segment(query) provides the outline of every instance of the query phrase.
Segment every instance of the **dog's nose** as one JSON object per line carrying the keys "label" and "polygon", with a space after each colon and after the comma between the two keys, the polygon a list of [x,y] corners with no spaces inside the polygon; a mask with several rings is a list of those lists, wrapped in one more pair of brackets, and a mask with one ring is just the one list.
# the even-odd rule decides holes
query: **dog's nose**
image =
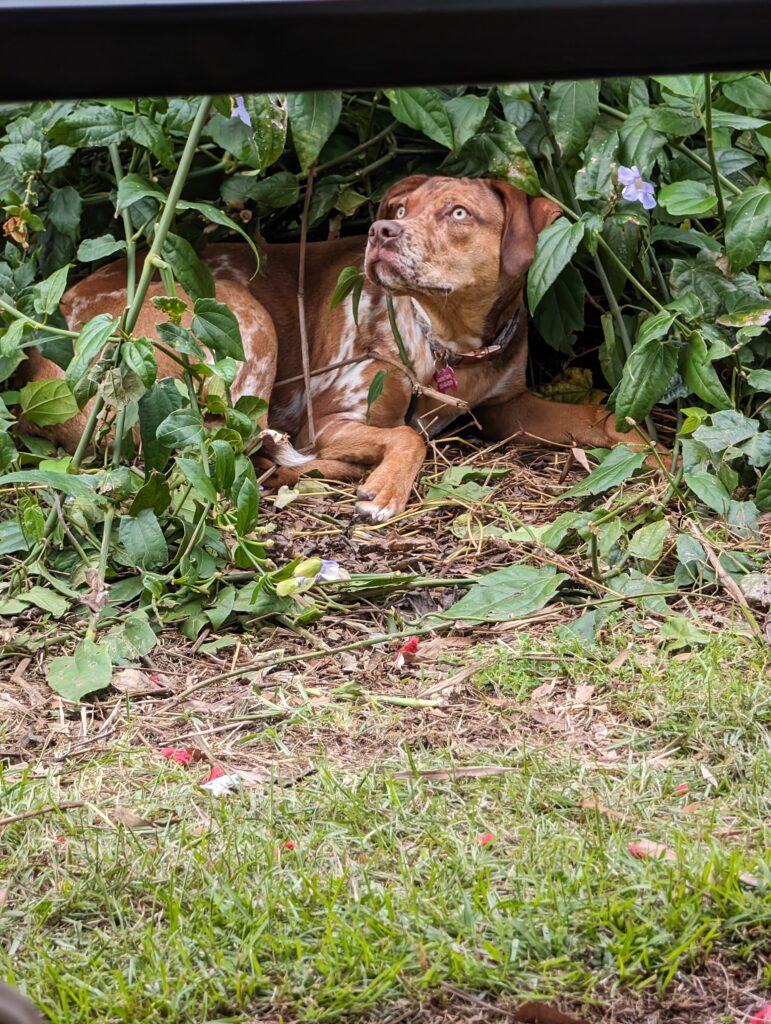
{"label": "dog's nose", "polygon": [[395,241],[400,237],[403,231],[403,226],[395,220],[378,220],[372,224],[369,230],[369,241],[382,246]]}

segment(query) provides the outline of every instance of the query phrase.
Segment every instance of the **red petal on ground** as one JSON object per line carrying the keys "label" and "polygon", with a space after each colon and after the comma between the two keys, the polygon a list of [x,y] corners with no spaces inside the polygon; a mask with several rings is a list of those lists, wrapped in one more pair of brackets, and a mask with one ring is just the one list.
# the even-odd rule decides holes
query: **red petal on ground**
{"label": "red petal on ground", "polygon": [[200,783],[200,785],[205,785],[205,784],[223,776],[225,773],[222,768],[214,764],[211,768],[210,774],[204,779]]}
{"label": "red petal on ground", "polygon": [[768,1024],[771,1020],[771,1001],[760,1008],[752,1017],[749,1024]]}
{"label": "red petal on ground", "polygon": [[419,647],[419,637],[410,637],[399,649],[398,654],[405,655],[413,655],[417,654]]}
{"label": "red petal on ground", "polygon": [[164,747],[161,752],[163,757],[168,760],[172,760],[179,764],[184,765],[189,763],[192,758],[192,751],[182,748]]}
{"label": "red petal on ground", "polygon": [[493,833],[488,832],[481,835],[477,838],[477,844],[481,846],[486,845],[493,841],[495,837]]}

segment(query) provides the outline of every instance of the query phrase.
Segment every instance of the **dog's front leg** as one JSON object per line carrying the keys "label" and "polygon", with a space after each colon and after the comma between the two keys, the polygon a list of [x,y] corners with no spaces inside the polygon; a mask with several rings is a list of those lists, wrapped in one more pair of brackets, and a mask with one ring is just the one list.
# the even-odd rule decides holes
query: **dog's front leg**
{"label": "dog's front leg", "polygon": [[[358,501],[356,508],[357,515],[367,521],[375,523],[384,521],[403,511],[407,505],[413,485],[425,458],[426,447],[416,431],[405,425],[393,427],[376,427],[359,422],[335,417],[320,423],[317,438],[317,449],[319,464],[329,460],[340,460],[360,466],[375,466],[357,491]],[[303,468],[306,472],[314,468],[314,464],[310,463]]]}
{"label": "dog's front leg", "polygon": [[603,406],[578,405],[548,401],[527,391],[523,391],[502,404],[476,407],[474,411],[485,436],[493,440],[500,440],[511,437],[518,440],[584,447],[611,447],[625,442],[633,447],[646,448],[652,444],[643,431],[636,427],[624,434],[615,428],[615,414]]}

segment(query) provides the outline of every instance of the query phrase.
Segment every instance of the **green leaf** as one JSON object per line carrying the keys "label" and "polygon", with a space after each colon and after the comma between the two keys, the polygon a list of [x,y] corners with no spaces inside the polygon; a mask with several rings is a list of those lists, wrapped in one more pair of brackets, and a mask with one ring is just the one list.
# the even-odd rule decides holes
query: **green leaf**
{"label": "green leaf", "polygon": [[157,427],[156,436],[160,444],[169,449],[184,448],[196,445],[204,437],[204,426],[198,411],[188,408],[178,408],[167,416]]}
{"label": "green leaf", "polygon": [[755,186],[748,189],[740,196],[733,200],[727,214],[725,235],[726,249],[729,260],[730,268],[733,272],[739,271],[750,265],[757,258],[771,234],[771,191],[762,186]]}
{"label": "green leaf", "polygon": [[620,145],[619,162],[627,167],[637,166],[645,179],[649,175],[666,142],[666,136],[650,127],[647,120],[651,112],[649,107],[641,106],[633,109],[619,128]]}
{"label": "green leaf", "polygon": [[755,496],[755,501],[759,509],[764,512],[771,511],[771,466],[768,467],[763,474],[758,483]]}
{"label": "green leaf", "polygon": [[717,199],[712,188],[699,181],[688,180],[675,182],[662,188],[658,194],[658,203],[673,216],[697,216],[711,211],[717,205]]}
{"label": "green leaf", "polygon": [[282,156],[286,142],[288,119],[287,99],[285,95],[274,93],[244,96],[244,102],[251,119],[251,126],[255,143],[259,154],[259,170],[264,171]]}
{"label": "green leaf", "polygon": [[221,197],[227,202],[246,202],[250,200],[255,202],[260,212],[286,208],[295,204],[299,198],[299,182],[296,175],[284,171],[280,171],[262,180],[249,175],[239,174],[225,179],[221,187]]}
{"label": "green leaf", "polygon": [[129,118],[127,126],[128,134],[132,141],[149,150],[162,166],[169,170],[174,169],[175,163],[172,143],[169,136],[158,123],[143,115]]}
{"label": "green leaf", "polygon": [[405,89],[386,89],[385,94],[389,101],[392,115],[399,121],[422,133],[432,140],[449,149],[454,149],[453,126],[452,119],[438,90],[429,88],[409,88]]}
{"label": "green leaf", "polygon": [[164,477],[153,470],[137,492],[129,508],[129,516],[136,517],[144,508],[151,508],[157,515],[161,515],[168,507],[170,503],[170,488]]}
{"label": "green leaf", "polygon": [[73,656],[56,657],[51,660],[47,675],[47,681],[52,690],[68,701],[78,702],[86,695],[110,685],[112,677],[112,669],[109,654],[103,645],[98,645],[90,639],[83,639],[76,647]]}
{"label": "green leaf", "polygon": [[489,96],[464,95],[455,97],[445,102],[445,108],[450,118],[452,128],[453,150],[457,151],[477,132],[483,121],[489,106]]}
{"label": "green leaf", "polygon": [[107,651],[113,664],[124,665],[138,660],[149,653],[155,646],[157,642],[157,637],[151,626],[146,612],[139,610],[128,615],[124,622],[115,627],[104,637],[103,646]]}
{"label": "green leaf", "polygon": [[122,142],[126,138],[128,118],[125,113],[107,105],[88,104],[80,105],[54,124],[49,130],[49,134],[56,141],[77,148],[104,147]]}
{"label": "green leaf", "polygon": [[541,299],[548,289],[555,281],[575,253],[584,235],[585,225],[582,221],[573,223],[566,218],[560,218],[541,232],[538,238],[534,260],[528,274],[527,283],[528,306],[532,314],[536,309]]}
{"label": "green leaf", "polygon": [[669,649],[700,646],[709,643],[710,635],[698,629],[694,623],[684,615],[674,614],[662,624],[659,635],[669,643]]}
{"label": "green leaf", "polygon": [[60,379],[53,378],[29,382],[20,392],[20,404],[26,416],[38,426],[46,426],[64,422],[72,418],[79,411],[77,403],[66,381]]}
{"label": "green leaf", "polygon": [[220,358],[229,356],[242,361],[245,359],[238,320],[228,307],[214,299],[207,298],[196,300],[194,308],[194,316],[191,326],[193,332],[200,342],[208,347]]}
{"label": "green leaf", "polygon": [[187,481],[192,485],[195,499],[202,498],[212,504],[217,504],[217,494],[213,483],[206,473],[201,463],[191,458],[177,457],[175,461],[179,469]]}
{"label": "green leaf", "polygon": [[354,321],[358,326],[358,307],[365,281],[364,273],[359,266],[346,266],[339,274],[336,286],[330,301],[329,308],[334,309],[347,295],[352,294],[352,302]]}
{"label": "green leaf", "polygon": [[381,369],[377,371],[372,380],[369,387],[367,397],[366,423],[370,423],[371,410],[372,406],[382,394],[384,384],[389,372]]}
{"label": "green leaf", "polygon": [[447,158],[439,169],[449,176],[468,177],[487,176],[504,180],[531,195],[540,195],[541,191],[538,176],[526,148],[521,142],[513,125],[496,118],[489,130],[480,132],[471,138],[458,153]]}
{"label": "green leaf", "polygon": [[684,471],[683,478],[688,486],[704,504],[721,515],[727,515],[731,500],[729,492],[718,478],[713,474],[705,470]]}
{"label": "green leaf", "polygon": [[60,618],[68,611],[69,603],[65,598],[51,589],[36,585],[19,596],[20,600],[32,604],[56,618]]}
{"label": "green leaf", "polygon": [[761,112],[771,110],[771,85],[758,75],[751,75],[729,83],[723,83],[722,88],[723,95],[732,102],[744,108]]}
{"label": "green leaf", "polygon": [[309,167],[313,164],[338,123],[342,109],[342,94],[338,91],[321,91],[289,94],[287,98],[288,116],[294,145],[303,173],[307,173]]}
{"label": "green leaf", "polygon": [[758,433],[759,425],[758,420],[748,418],[733,409],[712,413],[710,424],[702,424],[693,434],[694,439],[702,444],[712,453],[724,452],[727,448],[736,446],[749,439]]}
{"label": "green leaf", "polygon": [[236,504],[237,512],[236,530],[239,537],[243,537],[253,529],[257,522],[260,503],[259,489],[255,482],[247,477],[243,482],[239,490]]}
{"label": "green leaf", "polygon": [[121,212],[141,199],[150,198],[161,204],[165,203],[167,197],[165,192],[157,185],[148,181],[140,175],[133,173],[125,175],[118,184],[116,211]]}
{"label": "green leaf", "polygon": [[4,474],[2,479],[4,486],[15,483],[50,487],[55,490],[59,490],[71,497],[78,498],[94,499],[97,480],[93,477],[86,475],[76,475],[49,470],[23,470],[8,474]]}
{"label": "green leaf", "polygon": [[694,332],[689,339],[681,357],[681,371],[686,385],[690,391],[717,409],[729,409],[732,404],[711,362],[705,341],[700,333]]}
{"label": "green leaf", "polygon": [[187,295],[195,301],[200,298],[213,298],[215,294],[215,287],[210,269],[198,256],[192,245],[184,238],[169,231],[161,250],[161,258],[169,264],[176,279],[181,285]]}
{"label": "green leaf", "polygon": [[521,618],[544,607],[555,594],[563,581],[569,578],[565,573],[557,573],[552,566],[536,567],[523,564],[515,564],[481,577],[462,598],[440,615],[443,620],[449,618],[466,622],[486,622],[505,621]]}
{"label": "green leaf", "polygon": [[758,369],[750,371],[747,376],[747,383],[757,391],[771,395],[771,370]]}
{"label": "green leaf", "polygon": [[550,122],[564,158],[569,159],[578,155],[587,143],[598,116],[598,82],[589,80],[559,82],[552,86],[546,103]]}
{"label": "green leaf", "polygon": [[132,402],[136,401],[145,393],[146,389],[139,375],[127,366],[107,368],[99,385],[99,391],[106,404],[111,407],[118,409],[124,408]]}
{"label": "green leaf", "polygon": [[646,119],[652,129],[673,137],[684,137],[692,135],[702,128],[700,120],[689,111],[685,109],[664,105],[653,109]]}
{"label": "green leaf", "polygon": [[108,339],[115,331],[117,322],[107,314],[98,314],[86,323],[74,343],[74,354],[65,372],[65,378],[80,408],[97,392],[97,378],[90,379],[90,371],[93,360],[100,354]]}
{"label": "green leaf", "polygon": [[695,100],[700,104],[704,102],[704,79],[702,75],[689,75],[661,76],[653,75],[653,80],[659,83],[664,90],[677,96],[681,96],[687,99]]}
{"label": "green leaf", "polygon": [[619,135],[617,131],[612,131],[599,139],[590,141],[585,149],[583,166],[575,173],[575,191],[578,199],[609,198],[613,192],[613,173],[618,167],[618,157]]}
{"label": "green leaf", "polygon": [[636,531],[629,542],[628,550],[631,555],[642,560],[652,562],[658,562],[662,556],[663,546],[669,534],[669,524],[665,519],[646,525]]}
{"label": "green leaf", "polygon": [[594,469],[585,479],[562,493],[559,499],[588,495],[597,495],[617,486],[628,478],[643,465],[646,457],[646,452],[635,452],[622,445],[618,445],[610,451],[601,464]]}
{"label": "green leaf", "polygon": [[[664,330],[668,330],[673,314],[658,314],[647,321],[641,330],[636,344],[624,367],[621,381],[616,394],[616,425],[618,430],[625,431],[631,429],[626,418],[631,418],[637,423],[641,423],[666,390],[676,369],[678,361],[678,348],[659,340],[656,335],[661,331],[664,320],[668,317],[670,322]],[[661,317],[657,325],[653,322]],[[643,336],[647,328],[648,336]]]}
{"label": "green leaf", "polygon": [[67,264],[56,271],[45,280],[35,285],[32,294],[34,310],[41,315],[49,315],[54,313],[58,308],[61,297],[66,287],[68,272],[71,265]]}
{"label": "green leaf", "polygon": [[551,347],[563,353],[571,354],[577,333],[584,329],[584,307],[586,292],[580,272],[573,265],[568,265],[559,275],[552,286],[548,289],[540,301],[534,317],[535,326],[538,332]]}
{"label": "green leaf", "polygon": [[120,542],[137,568],[146,570],[160,568],[168,562],[169,556],[166,540],[154,511],[148,507],[139,512],[136,517],[126,516],[121,517],[119,531]]}
{"label": "green leaf", "polygon": [[82,241],[77,250],[77,259],[82,262],[92,262],[105,258],[118,252],[126,252],[126,242],[122,240],[116,240],[112,234],[107,234],[99,237]]}
{"label": "green leaf", "polygon": [[48,201],[48,218],[51,224],[60,232],[74,241],[79,227],[82,208],[82,200],[80,194],[70,184],[53,191]]}
{"label": "green leaf", "polygon": [[[158,428],[174,411],[179,410],[182,404],[182,398],[173,378],[165,378],[156,382],[151,389],[140,398],[138,405],[141,444],[146,469],[162,470],[167,463],[172,446],[164,445],[158,438]],[[200,436],[200,427],[195,439]]]}
{"label": "green leaf", "polygon": [[211,449],[214,460],[212,468],[212,474],[217,492],[221,494],[227,494],[232,486],[235,475],[235,455],[232,445],[226,441],[217,439],[211,442]]}
{"label": "green leaf", "polygon": [[177,210],[193,210],[200,213],[213,223],[226,228],[239,234],[246,242],[254,254],[259,267],[260,253],[252,238],[237,222],[233,220],[217,207],[210,203],[196,202],[181,199],[177,204]]}
{"label": "green leaf", "polygon": [[124,343],[121,350],[123,360],[125,364],[141,381],[145,388],[150,388],[154,384],[157,374],[157,365],[152,342],[147,338],[133,338],[129,341]]}

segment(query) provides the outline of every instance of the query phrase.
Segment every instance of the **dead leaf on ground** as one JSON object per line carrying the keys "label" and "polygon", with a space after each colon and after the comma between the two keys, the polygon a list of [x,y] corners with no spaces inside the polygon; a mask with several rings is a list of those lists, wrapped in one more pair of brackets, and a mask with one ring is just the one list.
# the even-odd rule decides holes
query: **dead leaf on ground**
{"label": "dead leaf on ground", "polygon": [[540,685],[530,693],[530,700],[539,700],[544,697],[551,695],[554,691],[556,687],[557,682],[556,678]]}
{"label": "dead leaf on ground", "polygon": [[585,798],[580,801],[581,808],[590,810],[594,810],[608,817],[621,821],[626,820],[626,815],[618,811],[612,809],[603,804],[596,798]]}
{"label": "dead leaf on ground", "polygon": [[637,839],[627,845],[627,850],[634,856],[641,859],[653,858],[666,860],[672,862],[678,860],[675,851],[662,844],[646,839]]}
{"label": "dead leaf on ground", "polygon": [[718,782],[715,776],[704,765],[700,765],[700,770],[702,777],[712,786],[717,789],[718,787]]}
{"label": "dead leaf on ground", "polygon": [[623,650],[610,662],[609,667],[610,670],[616,670],[622,667],[630,657],[632,648],[628,647]]}
{"label": "dead leaf on ground", "polygon": [[595,686],[588,684],[582,684],[578,686],[577,685],[573,699],[573,703],[578,704],[587,704],[595,692]]}
{"label": "dead leaf on ground", "polygon": [[154,828],[153,823],[137,814],[130,808],[121,805],[117,805],[108,812],[108,816],[112,822],[132,829],[149,828]]}
{"label": "dead leaf on ground", "polygon": [[419,697],[424,699],[442,692],[447,692],[459,687],[480,672],[490,667],[497,662],[497,658],[493,657],[473,663],[452,676],[431,685],[420,692]]}
{"label": "dead leaf on ground", "polygon": [[170,689],[164,684],[165,680],[159,677],[157,682],[152,680],[146,672],[133,668],[126,668],[114,673],[112,683],[113,687],[119,692],[132,696],[158,695],[168,693]]}

